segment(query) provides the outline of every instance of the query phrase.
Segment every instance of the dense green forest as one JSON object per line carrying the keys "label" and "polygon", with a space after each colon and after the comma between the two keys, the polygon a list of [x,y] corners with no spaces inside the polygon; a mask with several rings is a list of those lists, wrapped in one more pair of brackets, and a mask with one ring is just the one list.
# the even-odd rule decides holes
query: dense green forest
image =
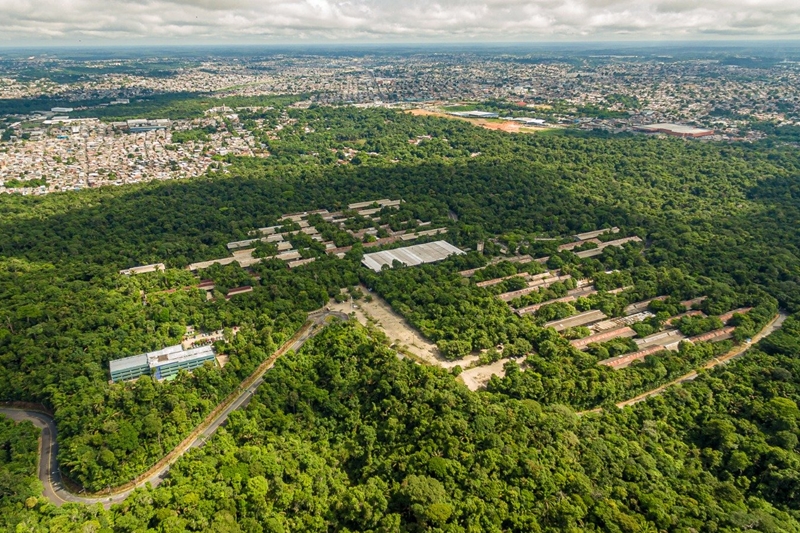
{"label": "dense green forest", "polygon": [[[95,277],[85,281],[63,276],[51,269],[35,270],[24,264],[12,264],[0,281],[9,303],[24,301],[9,328],[3,331],[4,360],[0,380],[4,399],[24,399],[40,401],[55,409],[61,443],[59,462],[73,480],[92,490],[125,482],[140,473],[166,453],[305,321],[305,313],[322,307],[343,286],[351,285],[358,280],[344,261],[319,261],[299,274],[289,272],[281,261],[266,262],[247,275],[238,266],[218,267],[205,272],[223,290],[245,284],[257,285],[255,292],[227,301],[221,294],[209,303],[198,289],[165,293],[157,290],[187,284],[187,273],[169,271],[158,278]],[[200,369],[168,383],[154,383],[146,377],[133,384],[108,385],[108,360],[179,343],[188,324],[205,331],[242,326],[240,333],[219,348],[231,359],[222,371]],[[148,290],[147,305],[143,305],[141,290]]]}
{"label": "dense green forest", "polygon": [[24,502],[30,498],[36,498],[41,494],[42,488],[40,483],[36,477],[36,469],[38,454],[38,442],[39,430],[27,421],[16,423],[0,414],[0,512],[7,506],[14,506]]}
{"label": "dense green forest", "polygon": [[636,407],[581,416],[563,407],[496,394],[470,392],[443,370],[403,361],[376,340],[378,334],[351,324],[331,326],[295,356],[281,359],[246,411],[238,411],[210,443],[179,460],[167,481],[157,489],[143,489],[109,512],[70,504],[59,509],[41,499],[29,508],[7,505],[3,520],[23,531],[71,531],[86,527],[111,531],[519,531],[669,531],[728,532],[748,530],[774,532],[800,531],[796,504],[800,489],[797,473],[800,386],[797,350],[800,346],[800,321],[797,317],[746,357]]}
{"label": "dense green forest", "polygon": [[[333,327],[269,373],[255,401],[203,449],[180,461],[164,487],[138,493],[114,511],[4,500],[6,527],[21,530],[73,530],[88,521],[95,530],[392,531],[688,531],[797,530],[797,362],[800,333],[795,319],[741,360],[637,408],[576,418],[574,412],[626,398],[687,371],[726,350],[732,341],[683,347],[680,352],[661,353],[619,372],[597,366],[597,360],[632,349],[624,343],[600,344],[580,353],[543,324],[548,318],[594,308],[616,317],[627,303],[669,294],[659,319],[638,326],[642,337],[680,311],[673,302],[706,295],[702,310],[713,316],[745,305],[756,308],[738,323],[737,342],[760,329],[779,308],[800,312],[800,156],[789,148],[688,142],[673,139],[511,135],[478,129],[462,122],[377,110],[316,108],[265,111],[243,119],[265,118],[266,126],[249,125],[271,152],[267,159],[226,158],[222,167],[201,178],[31,197],[7,195],[0,202],[0,400],[39,401],[56,411],[62,472],[91,491],[127,481],[161,457],[250,372],[342,288],[362,282],[381,295],[451,359],[502,343],[525,362],[525,372],[512,363],[505,378],[493,378],[485,392],[470,393],[447,372],[400,361],[371,334],[351,325]],[[293,271],[277,260],[245,269],[215,266],[196,276],[181,268],[192,262],[227,256],[226,242],[246,238],[251,229],[274,224],[282,213],[320,208],[339,209],[351,202],[385,197],[404,199],[408,215],[449,227],[448,240],[467,248],[485,240],[488,256],[500,250],[550,256],[547,267],[598,282],[599,295],[520,318],[494,296],[518,281],[482,289],[456,272],[487,263],[475,252],[434,265],[374,273],[359,266],[361,247],[341,259],[325,258]],[[224,369],[203,368],[167,383],[108,384],[107,361],[179,342],[188,325],[205,331],[242,326],[216,346],[230,361]],[[611,225],[644,240],[583,261],[537,237],[562,237]],[[168,271],[133,277],[119,276],[119,268],[165,261]],[[517,303],[535,303],[564,293],[563,283]],[[218,288],[212,301],[194,287],[202,279],[213,279]],[[274,136],[265,129],[285,112],[293,121]],[[225,290],[251,284],[255,291],[226,300]],[[516,274],[516,267],[494,266],[481,276]],[[688,320],[682,326],[695,332],[715,325]],[[605,290],[633,286],[614,296]]]}
{"label": "dense green forest", "polygon": [[[787,148],[765,149],[748,145],[693,143],[669,139],[511,136],[452,121],[378,111],[321,109],[291,112],[305,118],[269,146],[272,157],[265,159],[232,158],[226,173],[192,181],[97,190],[35,198],[11,197],[2,199],[6,215],[0,228],[0,254],[50,262],[72,258],[97,264],[121,267],[163,260],[174,266],[225,255],[224,242],[246,235],[246,230],[267,224],[282,213],[317,207],[335,208],[351,201],[387,196],[404,198],[441,217],[450,210],[460,218],[455,229],[459,244],[470,245],[485,236],[510,232],[561,235],[615,224],[649,239],[651,253],[660,264],[738,284],[756,282],[792,309],[800,303],[797,273],[798,235],[784,230],[799,218],[797,173],[800,165],[796,151]],[[366,156],[360,165],[325,164],[311,153],[323,154],[323,146],[361,148],[386,156]],[[428,134],[435,140],[410,146],[407,139]],[[315,133],[301,133],[306,125],[314,126]]]}
{"label": "dense green forest", "polygon": [[[520,317],[496,297],[514,278],[488,288],[480,288],[464,280],[457,271],[472,265],[473,257],[460,256],[436,265],[396,269],[375,274],[370,271],[361,272],[364,283],[381,295],[429,339],[436,342],[445,359],[458,360],[472,352],[504,345],[504,357],[524,357],[527,371],[521,373],[513,362],[509,366],[510,371],[505,379],[494,378],[488,385],[489,390],[548,403],[561,403],[576,408],[588,408],[633,396],[679,376],[729,349],[730,343],[683,345],[679,353],[663,352],[649,356],[645,362],[616,371],[597,365],[597,361],[634,350],[636,345],[619,348],[618,340],[609,344],[591,345],[588,352],[581,352],[571,347],[568,341],[553,330],[544,328],[544,322],[552,318],[541,314]],[[738,324],[737,338],[741,340],[754,335],[776,314],[777,304],[773,298],[754,287],[740,292],[708,278],[688,276],[678,269],[658,268],[648,265],[637,247],[627,246],[624,250],[609,251],[597,259],[579,261],[574,253],[561,268],[583,278],[610,270],[633,265],[630,289],[615,295],[602,292],[574,303],[580,310],[599,309],[610,316],[621,316],[626,305],[661,295],[671,297],[666,303],[651,304],[651,311],[658,313],[650,322],[637,325],[643,337],[659,330],[668,317],[686,311],[676,302],[706,295],[701,307],[711,316],[742,306],[755,306]],[[718,318],[712,316],[705,320],[712,326],[689,334],[695,334],[722,326]],[[544,292],[546,298],[564,295],[552,286]]]}

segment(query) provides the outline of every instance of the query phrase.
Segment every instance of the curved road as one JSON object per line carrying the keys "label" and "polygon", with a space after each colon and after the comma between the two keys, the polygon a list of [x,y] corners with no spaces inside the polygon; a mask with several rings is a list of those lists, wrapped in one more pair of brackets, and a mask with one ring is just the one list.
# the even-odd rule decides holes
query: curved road
{"label": "curved road", "polygon": [[[724,355],[714,358],[703,365],[702,368],[707,370],[728,362],[743,355],[751,347],[763,338],[769,335],[780,328],[788,317],[787,314],[781,311],[758,333],[752,338],[750,343],[735,347]],[[694,380],[698,377],[698,372],[694,370],[669,382],[627,400],[622,401],[616,404],[617,408],[622,408],[633,405],[654,396],[661,394],[666,390],[672,386]],[[602,408],[598,408],[577,412],[578,415],[602,412]]]}
{"label": "curved road", "polygon": [[[741,345],[735,347],[724,355],[714,358],[703,365],[702,368],[707,370],[728,362],[742,355],[751,347],[763,338],[769,335],[780,328],[784,322],[788,317],[787,313],[781,312],[770,321],[763,329],[752,338],[750,343]],[[617,403],[617,407],[622,408],[635,404],[662,393],[668,388],[674,385],[694,380],[698,377],[698,371],[692,371],[680,377],[659,387],[653,389],[628,400]]]}
{"label": "curved road", "polygon": [[[106,496],[81,496],[68,491],[62,481],[57,462],[58,446],[56,437],[57,431],[53,420],[49,415],[33,410],[0,407],[0,413],[16,421],[28,420],[42,430],[40,442],[40,459],[38,467],[38,476],[44,487],[44,496],[57,505],[69,502],[89,504],[101,503],[106,507],[122,501],[135,489],[149,483],[153,486],[160,484],[167,475],[172,464],[190,449],[202,446],[227,419],[231,412],[247,405],[258,387],[264,382],[263,375],[274,365],[274,360],[258,370],[242,383],[250,383],[241,389],[233,400],[210,420],[205,420],[201,425],[206,425],[205,429],[189,442],[183,442],[174,449],[175,455],[170,461],[160,467],[151,469],[146,478],[140,480],[131,488]],[[309,314],[310,321],[298,337],[276,352],[275,361],[288,350],[298,351],[306,341],[318,333],[328,317],[336,317],[345,320],[350,318],[344,313],[325,310]],[[752,345],[781,327],[787,317],[786,313],[781,313],[755,336],[750,344],[737,347],[726,354],[705,364],[704,368],[709,369],[740,356]],[[630,399],[616,404],[621,408],[634,404],[661,393],[673,385],[693,380],[699,375],[695,370],[666,384]],[[578,414],[587,414],[601,409],[595,409]]]}
{"label": "curved road", "polygon": [[107,496],[83,496],[70,492],[63,483],[57,463],[58,450],[57,431],[54,421],[49,415],[34,410],[0,407],[0,413],[16,421],[28,420],[42,430],[40,441],[40,458],[38,468],[38,477],[44,487],[44,496],[57,506],[69,502],[89,504],[101,503],[107,508],[122,501],[134,490],[149,483],[153,486],[159,485],[167,475],[171,465],[190,449],[202,446],[227,419],[231,412],[248,404],[256,390],[264,381],[263,376],[280,356],[290,350],[298,351],[306,341],[318,333],[328,318],[333,317],[345,320],[350,319],[345,313],[324,310],[310,313],[309,320],[296,338],[280,348],[270,363],[258,369],[242,383],[250,383],[241,389],[233,400],[210,420],[206,419],[201,424],[207,427],[192,440],[182,442],[171,453],[176,454],[167,463],[146,473],[147,477],[138,481],[134,486]]}

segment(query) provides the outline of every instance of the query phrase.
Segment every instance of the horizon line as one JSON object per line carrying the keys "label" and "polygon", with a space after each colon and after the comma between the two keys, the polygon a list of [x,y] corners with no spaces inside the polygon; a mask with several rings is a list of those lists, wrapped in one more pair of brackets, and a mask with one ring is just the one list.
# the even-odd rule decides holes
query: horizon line
{"label": "horizon line", "polygon": [[446,46],[473,47],[496,46],[536,46],[549,45],[558,46],[571,45],[614,44],[630,46],[635,45],[646,45],[650,46],[683,44],[688,45],[708,45],[745,46],[749,44],[785,43],[794,43],[800,46],[800,36],[796,37],[752,37],[732,39],[706,38],[629,40],[611,39],[513,41],[392,41],[388,42],[374,41],[317,41],[266,42],[262,43],[246,42],[213,43],[209,42],[174,42],[146,43],[138,40],[123,44],[107,43],[102,41],[37,44],[8,44],[0,42],[0,49],[13,50],[64,48],[86,49],[95,48],[115,49],[126,48],[199,48],[274,47],[304,47],[313,46],[326,47],[349,46],[381,46],[385,47],[408,46],[423,46],[427,47]]}

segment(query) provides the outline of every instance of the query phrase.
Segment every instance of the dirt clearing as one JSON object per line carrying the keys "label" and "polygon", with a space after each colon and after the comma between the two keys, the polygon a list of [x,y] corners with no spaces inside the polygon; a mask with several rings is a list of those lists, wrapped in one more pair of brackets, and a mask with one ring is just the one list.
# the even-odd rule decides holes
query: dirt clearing
{"label": "dirt clearing", "polygon": [[393,311],[387,302],[374,293],[370,293],[366,287],[359,286],[363,292],[372,296],[372,302],[367,302],[363,299],[356,301],[349,301],[341,303],[330,302],[329,306],[331,310],[343,312],[347,314],[354,313],[357,320],[366,326],[370,320],[376,324],[396,346],[410,353],[426,363],[440,366],[444,368],[451,368],[457,365],[467,366],[477,359],[477,355],[467,357],[457,361],[447,361],[441,358],[436,345],[426,339],[402,317]]}
{"label": "dirt clearing", "polygon": [[503,358],[489,365],[471,368],[462,372],[459,377],[472,392],[484,387],[490,380],[493,375],[503,378],[505,375],[504,365],[512,359],[508,358]]}
{"label": "dirt clearing", "polygon": [[486,129],[511,133],[534,133],[538,131],[552,129],[547,126],[532,126],[513,121],[506,121],[495,119],[477,119],[454,116],[443,112],[425,109],[413,109],[406,112],[416,116],[433,116],[450,119],[467,121],[475,125]]}

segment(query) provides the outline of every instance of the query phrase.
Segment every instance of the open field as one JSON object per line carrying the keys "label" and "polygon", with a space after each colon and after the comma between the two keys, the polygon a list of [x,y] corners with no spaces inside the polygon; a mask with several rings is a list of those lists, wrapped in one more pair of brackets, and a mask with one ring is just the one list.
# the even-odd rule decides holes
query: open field
{"label": "open field", "polygon": [[436,345],[426,339],[402,317],[392,310],[387,302],[374,293],[369,293],[367,287],[359,286],[365,294],[371,294],[373,301],[368,303],[362,299],[356,302],[349,301],[341,303],[331,302],[328,307],[332,310],[349,314],[353,313],[358,321],[366,326],[370,319],[385,332],[389,339],[424,362],[446,368],[451,368],[457,365],[466,366],[477,360],[477,355],[472,355],[457,361],[447,361],[441,358]]}
{"label": "open field", "polygon": [[512,359],[504,358],[488,365],[471,368],[462,372],[458,378],[472,391],[478,390],[486,385],[494,374],[501,378],[505,376],[505,372],[504,365]]}
{"label": "open field", "polygon": [[442,112],[423,109],[412,109],[407,112],[416,116],[434,116],[444,118],[467,121],[475,125],[489,130],[502,131],[510,133],[535,133],[539,131],[552,129],[547,126],[532,126],[526,125],[516,122],[497,119],[477,119],[454,116]]}
{"label": "open field", "polygon": [[[426,339],[401,316],[394,312],[386,301],[374,293],[369,293],[365,286],[358,287],[366,294],[371,294],[373,299],[370,303],[363,300],[338,303],[330,302],[329,307],[331,311],[336,311],[354,315],[359,322],[366,325],[371,321],[377,325],[398,348],[402,348],[413,355],[420,361],[447,369],[457,366],[464,368],[476,363],[479,357],[477,354],[471,354],[462,359],[454,361],[448,361],[440,357],[437,346]],[[503,378],[505,374],[503,365],[511,359],[504,358],[489,365],[470,368],[462,372],[458,379],[465,383],[469,389],[474,391],[484,387],[493,374]]]}

